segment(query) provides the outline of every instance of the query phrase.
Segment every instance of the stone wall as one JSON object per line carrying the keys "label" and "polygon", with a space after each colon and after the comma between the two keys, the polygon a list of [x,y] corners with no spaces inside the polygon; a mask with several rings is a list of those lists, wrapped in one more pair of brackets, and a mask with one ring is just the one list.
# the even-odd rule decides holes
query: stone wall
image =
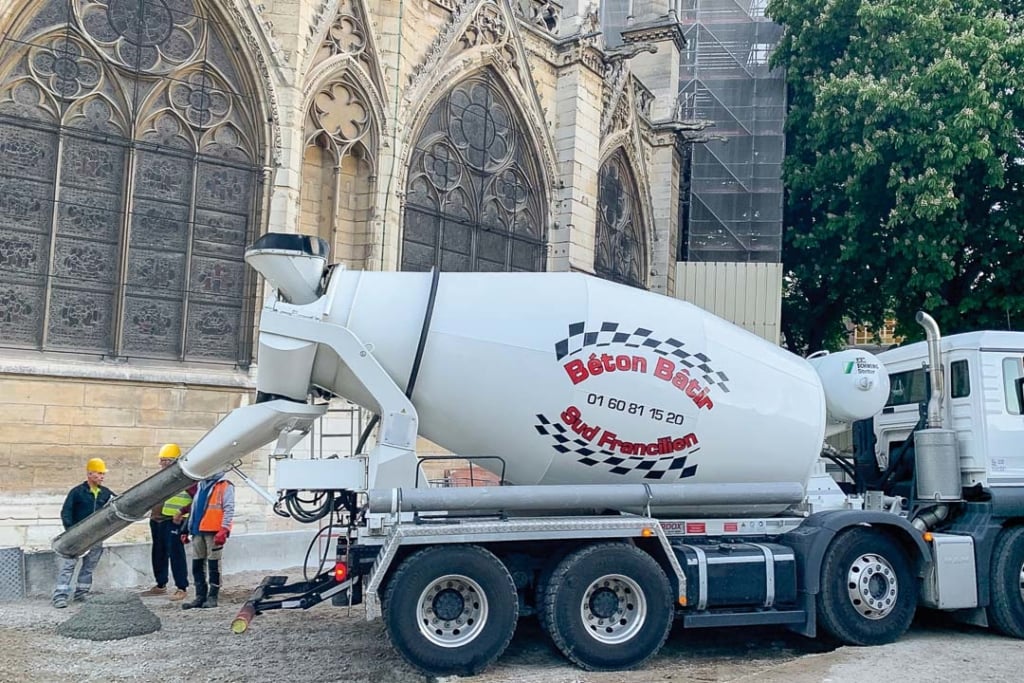
{"label": "stone wall", "polygon": [[[0,505],[0,546],[45,547],[61,529],[60,507],[68,490],[84,480],[84,465],[89,458],[101,457],[109,469],[105,485],[119,493],[156,471],[160,446],[173,441],[186,450],[229,411],[248,401],[249,390],[236,387],[194,386],[156,382],[133,382],[4,374],[0,376],[0,453],[4,495]],[[237,480],[238,532],[275,527],[263,500]],[[265,454],[255,452],[242,465],[246,474],[266,487],[270,468]],[[135,524],[115,536],[115,541],[143,540],[149,532],[145,524]]]}
{"label": "stone wall", "polygon": [[[600,45],[599,29],[576,1],[564,1],[561,22],[554,33],[530,19],[530,0],[484,0],[219,0],[215,2],[264,91],[256,94],[268,114],[267,195],[261,230],[300,231],[330,239],[337,257],[353,268],[392,269],[398,267],[406,164],[419,127],[430,107],[460,80],[483,69],[493,69],[518,108],[547,186],[548,270],[593,272],[599,168],[616,144],[627,144],[636,163],[653,160],[652,168],[638,174],[643,215],[648,217],[648,286],[658,291],[673,291],[678,165],[670,142],[655,140],[650,113],[670,110],[663,104],[642,112],[629,71],[613,70]],[[102,456],[111,470],[106,483],[117,492],[157,469],[156,454],[163,442],[177,442],[187,449],[230,410],[251,400],[255,370],[177,365],[147,366],[125,358],[115,362],[7,351],[0,340],[0,463],[4,465],[0,517],[0,546],[44,547],[60,529],[59,507],[68,489],[82,480],[86,459]],[[368,127],[360,139],[361,158],[312,153],[306,128],[312,100],[323,86],[342,81],[356,85]],[[239,483],[237,532],[270,530],[289,526],[250,490]],[[0,0],[0,36],[5,34],[32,3],[25,0]],[[254,454],[245,464],[246,472],[263,486],[273,486],[272,466],[265,454]],[[134,524],[114,538],[115,542],[145,539],[146,524]],[[345,38],[337,49],[325,49],[336,25]],[[610,100],[630,103],[616,118],[608,114]],[[351,143],[331,129],[335,144]],[[622,98],[613,99],[613,88],[627,88]],[[424,444],[425,452],[440,452],[435,446]],[[646,62],[648,74],[659,70]]]}

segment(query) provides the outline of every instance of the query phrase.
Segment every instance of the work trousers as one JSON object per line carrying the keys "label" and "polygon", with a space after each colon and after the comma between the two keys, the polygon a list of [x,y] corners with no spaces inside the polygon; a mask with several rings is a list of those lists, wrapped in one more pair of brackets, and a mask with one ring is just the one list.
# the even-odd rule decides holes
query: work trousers
{"label": "work trousers", "polygon": [[[221,584],[221,573],[220,562],[223,552],[223,545],[217,546],[214,541],[215,533],[211,532],[201,532],[192,538],[193,572],[197,601],[204,602],[208,597],[213,599],[212,606],[216,606],[216,602]],[[209,584],[207,584],[207,575],[209,579]],[[207,574],[207,565],[209,570]]]}
{"label": "work trousers", "polygon": [[207,559],[219,561],[222,557],[224,545],[216,545],[214,541],[215,533],[211,532],[201,532],[192,538],[192,544],[193,558],[203,560]]}
{"label": "work trousers", "polygon": [[151,556],[153,572],[157,587],[165,587],[168,582],[168,564],[173,575],[175,586],[181,590],[186,590],[189,586],[186,552],[181,540],[179,525],[169,519],[149,522],[152,536],[152,551]]}
{"label": "work trousers", "polygon": [[[78,600],[84,598],[91,588],[93,579],[93,571],[99,562],[104,550],[101,543],[97,543],[82,557],[81,567],[79,571],[74,593],[74,599]],[[66,601],[71,591],[71,584],[79,558],[67,557],[57,554],[58,577],[52,597],[55,602],[59,597]]]}

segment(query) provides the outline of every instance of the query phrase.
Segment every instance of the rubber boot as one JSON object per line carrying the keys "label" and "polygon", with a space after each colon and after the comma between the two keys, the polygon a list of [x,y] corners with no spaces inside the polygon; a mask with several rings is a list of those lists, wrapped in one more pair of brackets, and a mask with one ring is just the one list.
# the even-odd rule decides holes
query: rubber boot
{"label": "rubber boot", "polygon": [[218,597],[221,579],[219,560],[208,560],[209,568],[209,591],[207,599],[201,607],[208,608],[216,608],[218,605]]}
{"label": "rubber boot", "polygon": [[208,598],[208,587],[206,577],[205,560],[198,560],[194,559],[192,562],[192,569],[195,587],[195,600],[182,603],[182,609],[186,610],[194,608],[201,608],[205,606]]}

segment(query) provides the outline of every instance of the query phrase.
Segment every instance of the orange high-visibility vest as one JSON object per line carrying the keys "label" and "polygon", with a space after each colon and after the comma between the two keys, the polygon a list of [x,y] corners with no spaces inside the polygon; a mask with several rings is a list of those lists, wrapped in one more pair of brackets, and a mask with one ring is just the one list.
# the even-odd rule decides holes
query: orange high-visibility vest
{"label": "orange high-visibility vest", "polygon": [[[223,480],[216,483],[213,487],[208,498],[206,510],[201,518],[199,528],[200,532],[219,532],[223,526],[223,519],[224,515],[223,506],[224,491],[230,484],[228,480]],[[228,526],[229,530],[233,527],[233,523]]]}

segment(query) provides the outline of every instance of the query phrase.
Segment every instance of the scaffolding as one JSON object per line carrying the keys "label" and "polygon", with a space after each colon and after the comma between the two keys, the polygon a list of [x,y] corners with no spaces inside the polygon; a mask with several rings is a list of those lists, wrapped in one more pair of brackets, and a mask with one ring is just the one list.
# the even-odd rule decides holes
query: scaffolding
{"label": "scaffolding", "polygon": [[781,37],[781,28],[763,15],[767,0],[683,0],[679,16],[688,43],[680,73],[680,93],[687,118],[715,121],[714,135],[724,138],[693,147],[690,174],[690,203],[684,234],[686,260],[719,261],[780,262],[781,252],[783,188],[780,174],[784,154],[785,84],[783,71],[769,68],[770,53]]}
{"label": "scaffolding", "polygon": [[674,13],[682,26],[687,43],[680,62],[679,111],[685,119],[714,121],[714,127],[707,131],[717,139],[693,146],[681,175],[680,261],[779,262],[781,257],[783,191],[781,173],[784,148],[786,89],[783,70],[769,68],[770,53],[781,37],[782,29],[763,15],[768,0],[675,0],[641,3],[630,0],[605,0],[601,7],[606,37],[614,47],[631,11],[664,11],[667,17]]}

